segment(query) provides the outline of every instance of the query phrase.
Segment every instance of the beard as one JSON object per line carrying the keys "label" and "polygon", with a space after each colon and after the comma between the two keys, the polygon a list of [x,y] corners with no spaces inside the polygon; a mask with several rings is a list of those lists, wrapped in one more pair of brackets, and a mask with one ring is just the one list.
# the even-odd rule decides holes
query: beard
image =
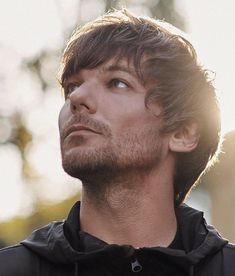
{"label": "beard", "polygon": [[[143,175],[148,173],[160,163],[164,153],[163,148],[163,138],[159,130],[159,123],[140,126],[132,126],[124,130],[118,134],[111,131],[110,127],[102,122],[92,119],[86,115],[80,114],[70,118],[66,123],[60,125],[60,137],[62,161],[62,165],[65,172],[71,176],[81,180],[84,188],[88,193],[94,197],[102,197],[106,191],[114,186],[123,185],[127,186],[133,185],[138,182]],[[79,123],[89,127],[98,133],[91,136],[82,135],[72,136],[67,135],[70,127]]]}
{"label": "beard", "polygon": [[[117,138],[108,135],[104,139],[102,143],[95,147],[91,145],[86,146],[86,141],[84,137],[80,135],[79,139],[68,140],[67,142],[70,146],[69,150],[66,150],[66,145],[61,143],[62,162],[63,168],[70,176],[80,179],[87,193],[96,197],[96,198],[103,194],[114,185],[118,185],[118,183],[130,183],[135,184],[133,180],[136,176],[145,174],[158,165],[161,159],[162,153],[162,140],[158,130],[146,129],[144,126],[142,130],[129,128],[128,131],[124,132]],[[132,175],[132,182],[125,180]]]}

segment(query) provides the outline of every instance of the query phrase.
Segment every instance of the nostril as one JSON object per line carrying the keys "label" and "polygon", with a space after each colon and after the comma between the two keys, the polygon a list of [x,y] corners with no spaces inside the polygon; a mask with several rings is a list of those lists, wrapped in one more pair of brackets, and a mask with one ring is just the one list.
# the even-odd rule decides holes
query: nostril
{"label": "nostril", "polygon": [[75,104],[70,101],[70,108],[72,113],[80,112],[78,113],[85,112],[92,112],[91,106],[90,108],[88,105],[82,103],[76,104]]}

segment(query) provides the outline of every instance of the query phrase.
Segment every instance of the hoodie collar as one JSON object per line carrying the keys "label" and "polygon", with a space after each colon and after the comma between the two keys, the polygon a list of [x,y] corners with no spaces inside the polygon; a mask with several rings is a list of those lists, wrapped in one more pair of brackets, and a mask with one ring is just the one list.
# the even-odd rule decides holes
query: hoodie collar
{"label": "hoodie collar", "polygon": [[[33,232],[31,236],[21,243],[31,250],[55,263],[70,263],[87,261],[95,258],[100,261],[119,258],[130,258],[133,254],[135,250],[132,246],[128,246],[110,245],[80,230],[79,218],[80,208],[80,204],[78,201],[72,208],[66,221],[58,222],[54,222],[44,227]],[[217,252],[227,243],[212,226],[207,225],[203,217],[203,213],[198,211],[183,204],[177,208],[176,213],[180,233],[184,250],[180,250],[169,248],[158,247],[141,249],[152,254],[162,254],[169,259],[178,264],[187,265],[195,265],[202,259],[209,255]]]}

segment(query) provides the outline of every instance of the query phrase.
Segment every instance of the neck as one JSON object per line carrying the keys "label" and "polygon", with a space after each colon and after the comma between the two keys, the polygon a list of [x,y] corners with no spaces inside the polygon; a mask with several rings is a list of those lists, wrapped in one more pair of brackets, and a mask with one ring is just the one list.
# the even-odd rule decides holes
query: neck
{"label": "neck", "polygon": [[91,195],[84,185],[82,196],[81,205],[81,212],[80,221],[82,230],[110,244],[117,244],[121,245],[126,244],[131,245],[136,248],[141,247],[151,247],[160,246],[167,247],[173,240],[176,232],[177,226],[174,208],[173,195],[173,181],[171,177],[174,174],[166,167],[163,174],[152,171],[145,175],[132,176],[128,175],[124,181],[124,176],[120,182],[113,179],[111,185],[104,185],[108,188],[102,197],[96,198],[95,195]]}

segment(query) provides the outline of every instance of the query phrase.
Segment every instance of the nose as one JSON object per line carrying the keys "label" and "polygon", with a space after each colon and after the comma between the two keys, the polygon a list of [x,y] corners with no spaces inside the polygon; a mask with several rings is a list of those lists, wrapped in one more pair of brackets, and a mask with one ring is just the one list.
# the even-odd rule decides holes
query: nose
{"label": "nose", "polygon": [[87,113],[91,113],[91,114],[96,112],[96,101],[94,91],[94,84],[84,82],[84,83],[79,86],[80,87],[75,88],[73,92],[69,95],[70,105],[70,109],[73,114],[77,113],[77,112],[81,113],[83,112]]}

